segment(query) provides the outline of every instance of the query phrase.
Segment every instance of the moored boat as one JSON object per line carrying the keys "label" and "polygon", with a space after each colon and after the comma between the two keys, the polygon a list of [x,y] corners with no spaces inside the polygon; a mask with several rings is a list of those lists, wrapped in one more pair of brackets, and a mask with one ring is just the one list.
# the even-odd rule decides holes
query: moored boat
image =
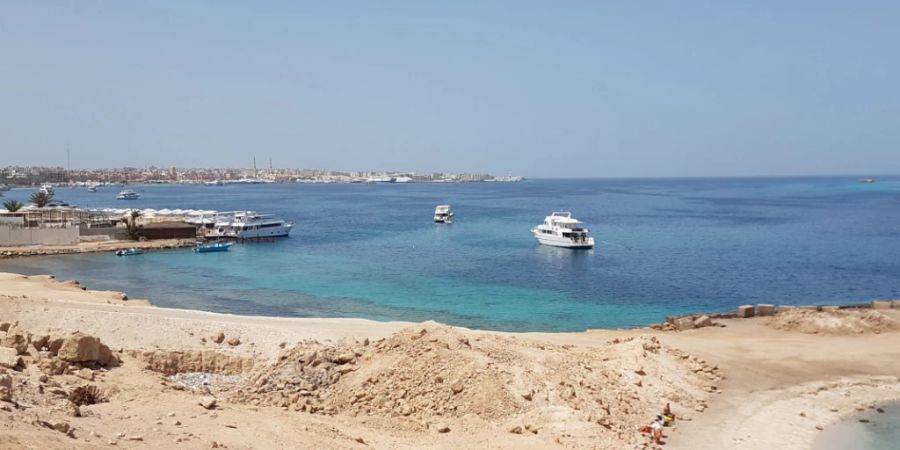
{"label": "moored boat", "polygon": [[193,252],[198,253],[219,252],[228,251],[233,244],[229,242],[213,242],[215,243],[204,244],[194,247]]}
{"label": "moored boat", "polygon": [[142,249],[131,248],[129,249],[118,250],[116,253],[117,256],[126,256],[139,255],[144,253]]}
{"label": "moored boat", "polygon": [[570,212],[553,212],[551,215],[546,217],[544,222],[533,229],[532,230],[533,235],[537,238],[540,244],[558,247],[577,249],[589,249],[594,247],[594,238],[589,236],[590,230],[583,227],[581,222],[574,218]]}
{"label": "moored boat", "polygon": [[295,223],[276,218],[270,215],[265,215],[250,211],[223,215],[223,220],[217,220],[213,228],[207,234],[207,238],[221,238],[250,239],[284,237],[288,237]]}

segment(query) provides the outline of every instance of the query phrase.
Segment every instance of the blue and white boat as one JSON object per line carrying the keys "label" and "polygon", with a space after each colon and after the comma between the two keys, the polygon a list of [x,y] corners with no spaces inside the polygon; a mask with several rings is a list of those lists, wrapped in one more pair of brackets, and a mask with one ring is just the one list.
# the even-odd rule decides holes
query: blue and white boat
{"label": "blue and white boat", "polygon": [[228,242],[214,242],[214,243],[199,245],[192,250],[196,253],[217,252],[228,251],[232,243]]}

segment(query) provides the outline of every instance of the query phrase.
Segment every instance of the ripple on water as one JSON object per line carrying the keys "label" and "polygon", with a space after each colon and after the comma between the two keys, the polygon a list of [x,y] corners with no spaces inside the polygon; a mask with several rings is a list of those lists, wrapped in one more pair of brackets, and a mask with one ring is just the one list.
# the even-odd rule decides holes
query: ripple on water
{"label": "ripple on water", "polygon": [[867,410],[858,415],[827,427],[818,437],[814,445],[814,450],[895,450],[900,448],[900,403],[893,403],[879,407],[885,412],[881,413],[873,409]]}

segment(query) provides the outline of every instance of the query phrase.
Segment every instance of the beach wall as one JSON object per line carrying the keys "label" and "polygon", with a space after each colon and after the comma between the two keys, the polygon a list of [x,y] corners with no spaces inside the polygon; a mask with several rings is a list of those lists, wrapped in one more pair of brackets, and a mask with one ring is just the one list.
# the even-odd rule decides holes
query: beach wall
{"label": "beach wall", "polygon": [[29,228],[4,224],[0,224],[0,246],[18,246],[48,244],[52,245],[71,244],[75,244],[79,242],[79,227],[57,228]]}
{"label": "beach wall", "polygon": [[[105,237],[110,240],[125,240],[129,239],[126,231],[124,227],[95,227],[91,228],[87,227],[80,227],[80,236],[85,237],[93,237],[98,236]],[[87,241],[92,239],[83,239]]]}

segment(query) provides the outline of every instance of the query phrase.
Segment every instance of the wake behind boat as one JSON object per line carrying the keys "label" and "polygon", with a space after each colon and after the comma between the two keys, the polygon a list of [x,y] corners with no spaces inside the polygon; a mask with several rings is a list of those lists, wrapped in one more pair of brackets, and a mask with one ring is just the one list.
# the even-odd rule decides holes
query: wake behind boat
{"label": "wake behind boat", "polygon": [[577,249],[589,249],[594,247],[594,238],[589,236],[590,230],[586,228],[582,227],[582,223],[573,217],[571,212],[553,212],[551,215],[546,217],[544,222],[533,229],[532,232],[541,244],[558,247]]}

